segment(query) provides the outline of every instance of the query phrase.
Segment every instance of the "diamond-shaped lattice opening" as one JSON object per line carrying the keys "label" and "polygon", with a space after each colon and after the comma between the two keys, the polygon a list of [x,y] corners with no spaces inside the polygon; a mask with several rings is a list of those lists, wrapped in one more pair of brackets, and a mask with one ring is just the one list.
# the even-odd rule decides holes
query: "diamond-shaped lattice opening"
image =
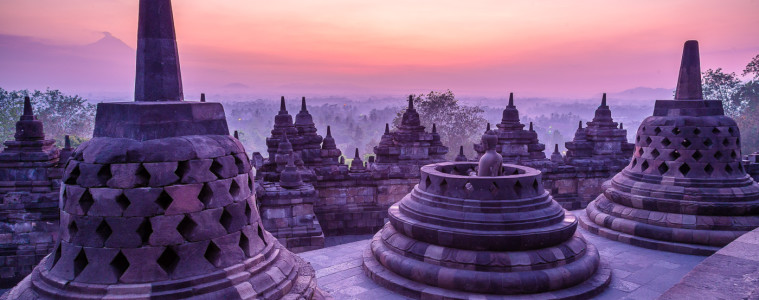
{"label": "diamond-shaped lattice opening", "polygon": [[231,196],[236,198],[240,196],[241,189],[238,183],[237,184],[237,180],[232,180],[229,191],[229,192]]}
{"label": "diamond-shaped lattice opening", "polygon": [[703,144],[708,147],[711,147],[713,144],[712,140],[710,138],[706,138],[706,140],[705,138]]}
{"label": "diamond-shaped lattice opening", "polygon": [[195,221],[192,220],[189,216],[185,215],[183,219],[177,226],[177,230],[185,239],[189,240],[190,236],[198,225]]}
{"label": "diamond-shaped lattice opening", "polygon": [[153,233],[151,221],[150,223],[149,219],[144,219],[143,221],[137,229],[136,231],[141,238],[141,240],[143,244],[147,244],[149,243],[149,239],[152,233]]}
{"label": "diamond-shaped lattice opening", "polygon": [[731,164],[726,164],[725,166],[725,170],[728,174],[732,174],[734,170],[730,165]]}
{"label": "diamond-shaped lattice opening", "polygon": [[447,191],[448,185],[447,181],[443,178],[439,185],[441,192],[445,193]]}
{"label": "diamond-shaped lattice opening", "polygon": [[741,143],[740,138],[736,138],[736,146],[741,146]]}
{"label": "diamond-shaped lattice opening", "polygon": [[428,175],[425,180],[425,186],[428,190],[432,184],[432,182]]}
{"label": "diamond-shaped lattice opening", "polygon": [[120,251],[119,252],[112,260],[111,259],[110,265],[115,274],[117,278],[120,278],[126,271],[129,268],[130,264],[128,260],[124,254]]}
{"label": "diamond-shaped lattice opening", "polygon": [[221,250],[212,240],[208,245],[206,250],[204,254],[205,259],[215,266],[218,266],[220,262],[221,258]]}
{"label": "diamond-shaped lattice opening", "polygon": [[730,142],[729,142],[728,138],[724,138],[722,143],[725,147],[729,146]]}
{"label": "diamond-shaped lattice opening", "polygon": [[732,135],[735,131],[733,127],[729,127],[728,130],[728,132]]}
{"label": "diamond-shaped lattice opening", "polygon": [[245,211],[245,215],[247,220],[251,220],[250,219],[252,215],[252,210],[250,204],[246,201]]}
{"label": "diamond-shaped lattice opening", "polygon": [[245,167],[244,162],[237,156],[239,155],[235,155],[233,156],[236,167],[237,166],[239,174],[240,173],[244,173],[245,171]]}
{"label": "diamond-shaped lattice opening", "polygon": [[711,175],[714,170],[714,168],[710,165],[712,164],[707,164],[704,168],[704,170],[707,174]]}
{"label": "diamond-shaped lattice opening", "polygon": [[731,158],[735,159],[736,157],[737,159],[737,154],[735,150],[731,151],[731,155],[730,153]]}
{"label": "diamond-shaped lattice opening", "polygon": [[498,194],[499,190],[499,189],[496,183],[495,182],[491,182],[489,189],[492,195],[495,196]]}
{"label": "diamond-shaped lattice opening", "polygon": [[720,133],[721,132],[716,126],[712,131],[712,133],[716,135]]}
{"label": "diamond-shaped lattice opening", "polygon": [[137,179],[137,182],[141,184],[147,184],[149,181],[151,176],[144,166],[140,164],[135,175]]}
{"label": "diamond-shaped lattice opening", "polygon": [[641,139],[639,134],[636,138],[636,141],[639,142],[640,142]]}
{"label": "diamond-shaped lattice opening", "polygon": [[662,130],[661,129],[660,127],[656,127],[654,130],[654,131],[656,135],[660,134]]}
{"label": "diamond-shaped lattice opening", "polygon": [[687,147],[691,146],[691,141],[690,143],[689,139],[683,139],[683,141],[681,143],[682,146],[686,148],[689,148]]}
{"label": "diamond-shaped lattice opening", "polygon": [[516,181],[516,183],[514,185],[514,190],[517,196],[522,196],[522,190],[523,188],[520,181]]}
{"label": "diamond-shaped lattice opening", "polygon": [[634,158],[631,163],[630,168],[634,168],[637,164],[637,159]]}
{"label": "diamond-shaped lattice opening", "polygon": [[669,146],[671,143],[671,142],[666,136],[661,142],[661,144],[665,146]]}
{"label": "diamond-shaped lattice opening", "polygon": [[656,149],[654,149],[651,153],[651,155],[654,157],[652,158],[657,158],[660,154],[660,152]]}
{"label": "diamond-shaped lattice opening", "polygon": [[681,131],[678,127],[674,127],[671,132],[676,135],[678,135],[682,132]]}
{"label": "diamond-shaped lattice opening", "polygon": [[119,207],[124,211],[128,208],[131,203],[127,197],[122,193],[116,198],[116,202]]}
{"label": "diamond-shaped lattice opening", "polygon": [[537,180],[538,179],[534,179],[533,184],[533,189],[534,189],[536,193],[540,194],[539,188],[539,184]]}
{"label": "diamond-shaped lattice opening", "polygon": [[647,160],[645,161],[641,164],[641,171],[644,171],[648,169],[649,165]]}
{"label": "diamond-shaped lattice opening", "polygon": [[87,214],[92,205],[94,204],[94,200],[88,189],[87,189],[82,195],[78,202],[79,205],[82,210],[84,215],[88,215]]}
{"label": "diamond-shaped lattice opening", "polygon": [[695,128],[693,131],[694,135],[699,135],[701,132],[702,131],[698,128]]}
{"label": "diamond-shaped lattice opening", "polygon": [[682,155],[676,150],[672,150],[674,151],[670,152],[670,158],[671,160],[675,160],[679,158]]}
{"label": "diamond-shaped lattice opening", "polygon": [[85,269],[89,262],[84,250],[85,249],[80,249],[80,250],[77,256],[75,257],[73,266],[74,272],[74,277],[76,277]]}
{"label": "diamond-shaped lattice opening", "polygon": [[699,161],[703,156],[700,151],[696,150],[698,151],[696,151],[692,154],[692,158],[697,161]]}
{"label": "diamond-shaped lattice opening", "polygon": [[724,156],[723,155],[721,151],[717,151],[716,153],[715,151],[714,158],[719,160],[720,159]]}
{"label": "diamond-shaped lattice opening", "polygon": [[109,165],[103,165],[100,169],[97,174],[99,182],[105,185],[106,182],[112,178],[112,174]]}
{"label": "diamond-shaped lattice opening", "polygon": [[264,231],[260,224],[258,226],[258,235],[260,239],[261,239],[265,246],[268,245],[268,244],[265,238]]}
{"label": "diamond-shaped lattice opening", "polygon": [[240,239],[238,244],[239,246],[242,250],[246,257],[250,257],[250,244],[249,239],[245,233],[244,232],[240,232]]}
{"label": "diamond-shaped lattice opening", "polygon": [[155,203],[165,210],[170,206],[173,201],[171,197],[166,191],[162,191],[158,198],[155,201]]}
{"label": "diamond-shaped lattice opening", "polygon": [[74,166],[70,173],[68,173],[65,182],[65,184],[71,185],[75,185],[77,180],[80,175],[79,165],[78,164]]}
{"label": "diamond-shaped lattice opening", "polygon": [[172,274],[176,267],[180,259],[180,258],[177,254],[171,247],[167,247],[159,257],[157,260],[157,264],[168,274]]}
{"label": "diamond-shaped lattice opening", "polygon": [[56,246],[56,249],[53,253],[53,260],[51,268],[51,270],[53,266],[55,266],[60,259],[62,254],[62,251],[60,243]]}
{"label": "diamond-shaped lattice opening", "polygon": [[644,152],[643,148],[639,148],[638,153],[639,156],[641,156],[645,153]]}
{"label": "diamond-shaped lattice opening", "polygon": [[218,178],[222,178],[221,174],[220,176],[222,169],[223,171],[223,166],[215,159],[214,159],[210,168],[210,171],[214,173]]}
{"label": "diamond-shaped lattice opening", "polygon": [[75,220],[71,220],[70,224],[69,222],[68,228],[69,238],[73,240],[74,236],[78,233],[78,227]]}
{"label": "diamond-shaped lattice opening", "polygon": [[198,198],[204,205],[208,206],[209,202],[211,201],[213,196],[213,192],[209,185],[210,184],[205,183],[202,188],[198,196]]}
{"label": "diamond-shaped lattice opening", "polygon": [[687,163],[683,163],[678,169],[681,174],[685,176],[688,174],[691,169]]}
{"label": "diamond-shaped lattice opening", "polygon": [[189,162],[187,161],[179,161],[177,165],[177,167],[174,173],[181,180],[185,174],[186,174],[189,169]]}
{"label": "diamond-shaped lattice opening", "polygon": [[647,145],[649,145],[653,142],[652,141],[651,137],[647,137],[646,140],[645,139]]}
{"label": "diamond-shaped lattice opening", "polygon": [[225,208],[222,213],[219,219],[220,224],[229,232],[233,219],[232,215],[228,212],[226,208]]}
{"label": "diamond-shaped lattice opening", "polygon": [[667,162],[663,162],[659,165],[658,169],[659,173],[663,175],[670,169],[666,163]]}
{"label": "diamond-shaped lattice opening", "polygon": [[102,220],[98,227],[96,229],[96,234],[105,242],[110,236],[113,232],[111,228],[105,220]]}

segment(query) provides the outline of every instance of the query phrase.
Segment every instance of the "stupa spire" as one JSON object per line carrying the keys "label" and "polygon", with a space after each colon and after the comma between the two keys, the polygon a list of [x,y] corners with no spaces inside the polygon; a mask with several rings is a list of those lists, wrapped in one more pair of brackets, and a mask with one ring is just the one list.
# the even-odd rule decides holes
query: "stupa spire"
{"label": "stupa spire", "polygon": [[534,131],[533,122],[530,122],[529,127],[529,131]]}
{"label": "stupa spire", "polygon": [[24,100],[24,105],[23,116],[34,116],[33,111],[30,99],[30,97],[26,96]]}
{"label": "stupa spire", "polygon": [[327,126],[327,131],[326,136],[328,137],[332,137],[331,132],[331,126]]}
{"label": "stupa spire", "polygon": [[511,92],[509,98],[509,102],[508,106],[510,107],[514,107],[514,94],[512,93]]}
{"label": "stupa spire", "polygon": [[413,95],[409,95],[408,104],[408,110],[414,110]]}
{"label": "stupa spire", "polygon": [[301,110],[301,112],[307,112],[306,103],[306,98],[304,97],[302,97]]}
{"label": "stupa spire", "polygon": [[177,44],[172,9],[171,0],[140,0],[139,7],[137,54],[135,92],[135,101],[144,102],[169,101],[183,101],[184,99]]}
{"label": "stupa spire", "polygon": [[286,109],[285,101],[285,97],[283,96],[281,96],[280,109],[279,114],[286,114],[288,113]]}
{"label": "stupa spire", "polygon": [[603,93],[602,101],[601,106],[602,107],[607,107],[607,100],[606,93]]}
{"label": "stupa spire", "polygon": [[389,127],[389,123],[386,123],[385,130],[386,131],[383,133],[388,134],[390,133]]}
{"label": "stupa spire", "polygon": [[683,52],[675,99],[676,100],[703,100],[703,95],[701,81],[700,60],[698,44],[697,40],[690,40],[685,42]]}

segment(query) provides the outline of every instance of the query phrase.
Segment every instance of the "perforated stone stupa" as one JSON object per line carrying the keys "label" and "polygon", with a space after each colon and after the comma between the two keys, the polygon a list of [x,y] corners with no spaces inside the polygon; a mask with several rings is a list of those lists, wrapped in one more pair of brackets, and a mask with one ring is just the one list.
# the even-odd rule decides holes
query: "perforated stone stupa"
{"label": "perforated stone stupa", "polygon": [[62,159],[60,149],[54,145],[54,140],[45,138],[42,122],[34,116],[30,99],[25,97],[23,114],[16,124],[15,140],[5,141],[5,148],[0,154],[0,237],[0,286],[13,286],[30,273],[36,264],[52,251],[58,231],[58,199],[62,169]]}
{"label": "perforated stone stupa", "polygon": [[703,100],[698,45],[696,41],[685,42],[675,100],[657,100],[652,116],[644,120],[637,131],[635,151],[628,166],[604,185],[605,192],[587,206],[587,218],[581,222],[589,231],[611,239],[647,248],[707,256],[739,236],[759,226],[759,186],[746,173],[741,163],[740,133],[735,121],[724,115],[721,101]]}
{"label": "perforated stone stupa", "polygon": [[9,299],[90,299],[111,298],[126,299],[179,298],[224,299],[321,298],[322,294],[316,286],[313,269],[285,248],[262,227],[253,192],[252,170],[244,149],[238,140],[229,135],[223,108],[219,103],[187,102],[183,100],[170,0],[141,0],[140,5],[137,63],[136,102],[100,103],[97,111],[94,138],[77,148],[68,164],[63,178],[60,240],[51,254],[45,258],[31,274],[5,296]]}
{"label": "perforated stone stupa", "polygon": [[[529,130],[524,129],[525,125],[520,122],[519,112],[514,104],[514,96],[512,92],[509,97],[509,102],[507,106],[503,111],[502,119],[495,131],[498,136],[498,144],[497,151],[503,156],[504,162],[508,163],[527,164],[533,162],[547,162],[546,156],[544,152],[545,148],[544,144],[539,143],[537,134],[530,125]],[[481,156],[485,151],[484,145],[479,144],[475,144],[473,149]]]}
{"label": "perforated stone stupa", "polygon": [[413,191],[389,209],[390,222],[376,234],[364,254],[363,268],[369,277],[382,286],[409,297],[420,299],[505,299],[512,296],[535,299],[589,298],[598,293],[609,283],[611,272],[601,261],[598,251],[577,232],[577,220],[572,214],[564,210],[543,188],[540,171],[528,167],[506,164],[500,165],[502,176],[488,177],[471,176],[478,164],[469,162],[450,162],[424,166],[421,170],[421,179]]}

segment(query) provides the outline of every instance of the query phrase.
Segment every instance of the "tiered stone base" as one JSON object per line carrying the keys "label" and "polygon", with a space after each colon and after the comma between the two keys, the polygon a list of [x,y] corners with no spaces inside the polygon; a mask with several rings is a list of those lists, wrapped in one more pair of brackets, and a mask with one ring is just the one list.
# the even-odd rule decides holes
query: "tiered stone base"
{"label": "tiered stone base", "polygon": [[[606,200],[605,196],[601,195],[598,200],[590,203],[586,209],[587,215],[580,215],[580,226],[592,233],[608,239],[650,249],[693,255],[710,255],[719,250],[721,246],[715,246],[659,240],[643,236],[659,237],[686,236],[707,241],[709,236],[719,232],[708,230],[694,230],[666,227],[643,223],[613,216],[600,211],[597,206],[597,202]],[[740,236],[743,232],[735,231],[725,231],[726,234]],[[650,212],[641,212],[645,214],[650,215]],[[678,215],[681,220],[682,215]]]}
{"label": "tiered stone base", "polygon": [[[593,265],[592,258],[581,259],[562,266],[546,269],[530,270],[530,266],[516,267],[501,272],[481,271],[477,264],[503,264],[509,259],[529,264],[532,259],[542,260],[550,257],[557,259],[570,249],[577,247],[584,241],[579,234],[562,249],[561,246],[532,253],[522,252],[500,253],[467,251],[441,247],[418,242],[409,243],[410,239],[397,233],[391,239],[402,240],[401,244],[406,246],[410,250],[417,250],[424,261],[405,257],[388,248],[382,236],[393,230],[391,226],[387,226],[372,239],[371,246],[363,254],[363,270],[372,280],[384,287],[402,295],[417,299],[588,299],[600,293],[610,283],[611,270],[604,261]],[[590,278],[568,288],[531,294],[493,295],[442,288],[422,283],[426,280],[437,285],[454,285],[458,288],[476,290],[498,285],[507,290],[533,289],[538,290],[568,283],[575,279],[571,276],[579,273],[592,274]],[[583,249],[589,256],[598,259],[598,252],[593,245],[587,244],[587,248]],[[443,260],[428,264],[429,256],[437,256]],[[452,266],[459,264],[470,264],[466,269]],[[387,269],[383,264],[393,265],[394,270]],[[398,276],[397,271],[403,272],[403,276]],[[383,263],[377,261],[379,256]],[[451,262],[459,259],[463,261]],[[413,281],[404,276],[409,276]]]}
{"label": "tiered stone base", "polygon": [[[179,299],[201,297],[205,299],[330,299],[316,285],[314,270],[310,265],[298,257],[289,253],[278,242],[271,243],[261,254],[250,258],[239,264],[214,272],[185,279],[138,284],[119,284],[109,285],[80,283],[57,280],[49,275],[49,271],[43,268],[38,268],[15,288],[2,296],[0,300],[12,299]],[[42,265],[52,264],[54,258],[52,254],[41,261]]]}

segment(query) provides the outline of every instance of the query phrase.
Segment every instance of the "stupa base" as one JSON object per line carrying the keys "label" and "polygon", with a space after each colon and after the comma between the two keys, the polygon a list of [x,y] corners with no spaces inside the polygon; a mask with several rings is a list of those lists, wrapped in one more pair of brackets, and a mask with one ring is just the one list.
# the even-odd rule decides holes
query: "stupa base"
{"label": "stupa base", "polygon": [[[381,286],[404,296],[417,299],[589,299],[599,294],[609,285],[611,277],[611,268],[602,260],[593,275],[585,281],[569,288],[540,293],[530,294],[506,295],[481,294],[445,289],[413,281],[398,275],[387,269],[378,261],[370,247],[363,252],[363,268],[367,276]],[[381,231],[374,236],[372,243],[381,242],[382,233]],[[590,243],[587,247],[593,247]]]}
{"label": "stupa base", "polygon": [[[614,241],[626,243],[635,246],[656,250],[692,255],[698,255],[705,256],[712,255],[722,247],[720,247],[658,240],[630,234],[601,226],[589,218],[587,214],[580,214],[578,216],[580,226],[591,233]],[[634,229],[637,224],[643,225],[644,224],[630,220],[614,217],[599,211],[595,206],[595,202],[591,202],[585,210],[588,214],[593,213],[596,220],[602,220],[602,223],[608,224],[612,227],[617,226],[625,226]]]}

